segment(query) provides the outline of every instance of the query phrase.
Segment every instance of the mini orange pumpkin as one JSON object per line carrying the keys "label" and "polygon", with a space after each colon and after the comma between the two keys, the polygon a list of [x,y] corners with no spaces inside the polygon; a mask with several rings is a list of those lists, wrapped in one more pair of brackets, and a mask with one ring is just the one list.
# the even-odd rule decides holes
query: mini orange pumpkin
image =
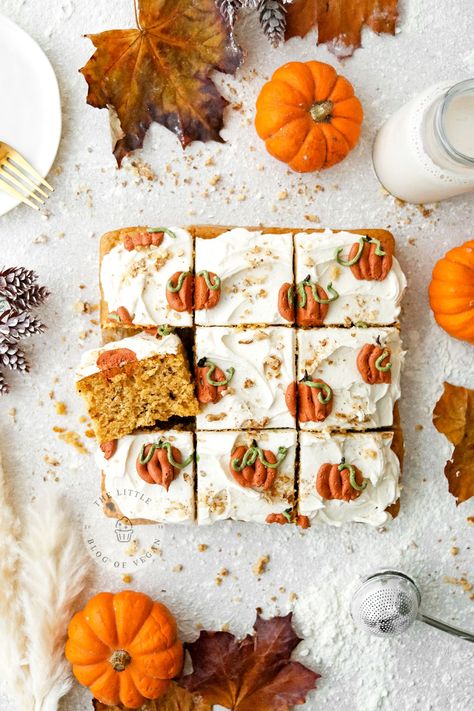
{"label": "mini orange pumpkin", "polygon": [[364,112],[359,100],[355,97],[352,85],[331,66],[322,62],[310,61],[306,62],[290,62],[277,69],[270,81],[263,86],[257,99],[255,124],[258,135],[264,140],[268,152],[297,172],[310,172],[330,167],[343,160],[358,142]]}
{"label": "mini orange pumpkin", "polygon": [[166,607],[140,592],[124,591],[117,593],[102,592],[90,599],[82,611],[75,614],[68,627],[68,638],[65,649],[65,656],[71,664],[74,675],[81,684],[89,688],[94,697],[104,704],[113,706],[120,704],[128,708],[138,708],[148,700],[160,697],[167,689],[171,679],[181,672],[183,661],[183,647],[178,639],[175,619]]}
{"label": "mini orange pumpkin", "polygon": [[470,240],[462,245],[452,249],[435,265],[429,289],[430,304],[437,322],[447,333],[454,337],[474,344],[474,240]]}

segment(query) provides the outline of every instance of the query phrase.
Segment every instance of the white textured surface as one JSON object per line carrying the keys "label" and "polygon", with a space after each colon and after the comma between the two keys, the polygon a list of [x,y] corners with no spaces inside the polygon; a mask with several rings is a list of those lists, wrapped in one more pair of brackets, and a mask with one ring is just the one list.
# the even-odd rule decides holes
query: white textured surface
{"label": "white textured surface", "polygon": [[[60,487],[72,501],[79,516],[100,485],[93,457],[80,456],[51,430],[54,425],[82,431],[78,418],[84,412],[73,388],[73,373],[82,349],[98,345],[98,328],[90,323],[91,315],[78,315],[73,307],[78,299],[97,304],[98,237],[104,231],[129,224],[206,222],[228,224],[322,225],[342,228],[379,226],[394,230],[400,261],[410,280],[402,316],[405,345],[409,348],[403,382],[402,415],[408,445],[401,516],[384,533],[360,526],[304,532],[279,526],[269,527],[225,523],[191,532],[178,529],[154,566],[135,576],[132,585],[165,600],[177,615],[185,638],[195,637],[197,623],[212,629],[228,624],[231,630],[242,634],[253,622],[255,607],[261,606],[267,616],[291,608],[291,592],[305,599],[299,628],[311,636],[312,652],[306,656],[323,675],[319,688],[304,708],[367,711],[465,711],[473,704],[472,646],[417,624],[405,637],[388,642],[366,639],[347,622],[346,590],[359,575],[380,565],[397,565],[418,578],[424,592],[424,607],[434,615],[474,629],[474,602],[462,589],[442,582],[445,575],[472,579],[472,529],[465,518],[474,514],[474,500],[456,508],[441,471],[449,448],[431,424],[431,412],[445,380],[474,387],[473,347],[451,339],[435,326],[427,302],[427,287],[433,263],[446,249],[473,236],[474,206],[472,194],[441,205],[425,218],[417,207],[400,207],[382,193],[370,165],[370,149],[376,128],[401,103],[428,84],[446,78],[460,79],[474,73],[471,0],[443,3],[420,0],[402,1],[400,31],[396,39],[364,33],[364,48],[342,66],[323,48],[315,48],[313,34],[304,41],[294,39],[277,52],[266,45],[249,21],[240,27],[250,57],[235,79],[222,78],[225,95],[243,108],[227,111],[226,144],[192,145],[184,155],[175,138],[158,125],[150,131],[141,158],[152,164],[158,181],[139,180],[127,167],[118,172],[110,151],[107,114],[85,106],[86,85],[77,70],[92,53],[92,45],[81,35],[133,23],[133,2],[3,0],[1,10],[28,30],[48,53],[60,81],[64,113],[64,134],[52,180],[57,189],[49,204],[47,220],[22,207],[0,220],[1,264],[24,264],[37,270],[53,293],[42,315],[49,325],[48,335],[26,345],[34,363],[30,376],[12,377],[13,393],[0,401],[0,433],[5,465],[15,484],[17,501],[26,503],[41,490]],[[367,112],[360,144],[344,163],[320,175],[296,176],[267,156],[252,127],[253,106],[259,87],[277,66],[290,59],[308,60],[316,58],[335,64],[352,80]],[[91,707],[87,692],[77,688],[62,705],[62,711],[85,711]],[[97,569],[96,588],[119,590],[124,582]],[[271,555],[267,571],[258,581],[251,566],[264,554]],[[68,406],[68,416],[56,416],[50,390]],[[219,587],[214,578],[224,567],[231,571]],[[58,468],[44,462],[44,455],[60,460]],[[197,552],[199,542],[209,544],[207,552]],[[460,549],[456,558],[449,552],[453,545]],[[178,562],[184,565],[182,572],[172,572]],[[7,412],[16,407],[16,423]],[[12,708],[3,697],[0,709]],[[79,334],[91,331],[83,342]]]}

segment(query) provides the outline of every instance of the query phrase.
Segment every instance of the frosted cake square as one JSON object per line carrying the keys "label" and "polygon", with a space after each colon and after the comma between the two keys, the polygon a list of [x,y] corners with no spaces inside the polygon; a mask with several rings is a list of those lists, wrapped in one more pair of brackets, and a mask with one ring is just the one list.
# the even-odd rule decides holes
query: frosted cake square
{"label": "frosted cake square", "polygon": [[153,431],[126,436],[103,445],[96,455],[96,461],[103,474],[103,488],[107,495],[107,511],[118,516],[126,516],[133,523],[140,521],[150,521],[162,523],[185,523],[194,521],[194,453],[193,436],[191,432],[171,429],[166,431]]}
{"label": "frosted cake square", "polygon": [[334,328],[299,330],[297,336],[297,383],[294,387],[293,408],[298,402],[298,415],[300,427],[306,430],[341,429],[362,430],[392,426],[394,405],[400,396],[400,377],[404,354],[398,330],[394,327],[376,328],[353,328],[347,329]]}
{"label": "frosted cake square", "polygon": [[174,326],[187,327],[192,326],[193,279],[192,275],[193,255],[192,235],[185,229],[177,227],[163,228],[131,227],[107,233],[102,237],[100,252],[101,322],[104,329],[116,326],[154,327],[168,324]]}
{"label": "frosted cake square", "polygon": [[153,426],[158,420],[167,420],[174,416],[194,416],[198,409],[187,359],[182,342],[174,333],[158,339],[144,332],[134,336],[110,343],[84,353],[76,373],[76,389],[83,397],[97,437],[100,443],[120,437],[142,427]]}
{"label": "frosted cake square", "polygon": [[[230,229],[210,239],[199,236],[198,227],[195,248],[196,296],[197,297],[198,280],[206,279],[214,286],[219,279],[219,297],[216,303],[196,298],[195,322],[199,325],[278,325],[289,323],[279,312],[278,304],[280,287],[287,282],[289,287],[293,282],[293,240],[291,232],[279,234],[266,234],[264,230],[256,231],[240,228]],[[212,307],[206,308],[206,303],[211,303]]]}
{"label": "frosted cake square", "polygon": [[299,502],[298,511],[300,515],[306,515],[312,520],[338,526],[350,522],[359,522],[381,527],[396,514],[396,503],[399,497],[400,461],[392,447],[394,432],[353,433],[339,434],[300,432]]}
{"label": "frosted cake square", "polygon": [[304,326],[338,325],[346,327],[359,322],[376,325],[389,325],[397,322],[400,314],[400,305],[406,285],[406,279],[394,254],[395,242],[391,233],[383,230],[369,230],[367,234],[342,231],[325,230],[319,233],[300,232],[295,235],[295,271],[296,285],[295,302],[298,324]]}
{"label": "frosted cake square", "polygon": [[196,327],[195,349],[197,396],[200,403],[200,411],[197,417],[197,428],[211,430],[277,428],[294,427],[294,419],[288,409],[285,399],[286,388],[294,379],[294,332],[287,327],[248,328],[244,329],[221,327]]}
{"label": "frosted cake square", "polygon": [[267,430],[256,432],[197,432],[197,498],[198,524],[203,525],[226,519],[264,523],[271,514],[282,513],[293,506],[294,493],[296,440],[296,430]]}

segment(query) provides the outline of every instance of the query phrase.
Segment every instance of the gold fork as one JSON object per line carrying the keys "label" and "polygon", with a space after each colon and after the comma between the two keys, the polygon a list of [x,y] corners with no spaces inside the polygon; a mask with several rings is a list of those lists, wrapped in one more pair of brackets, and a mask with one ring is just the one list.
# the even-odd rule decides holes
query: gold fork
{"label": "gold fork", "polygon": [[43,189],[41,185],[53,192],[54,188],[13,148],[0,140],[0,188],[15,198],[36,210],[40,209],[38,204],[43,204],[50,194]]}

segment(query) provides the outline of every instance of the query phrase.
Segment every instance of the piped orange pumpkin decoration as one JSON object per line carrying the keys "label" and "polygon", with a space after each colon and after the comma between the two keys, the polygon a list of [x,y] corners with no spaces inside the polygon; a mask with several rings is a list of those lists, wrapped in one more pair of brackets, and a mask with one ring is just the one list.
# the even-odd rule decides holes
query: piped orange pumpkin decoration
{"label": "piped orange pumpkin decoration", "polygon": [[323,498],[328,500],[335,499],[343,500],[347,502],[358,498],[367,485],[360,470],[354,465],[345,463],[344,458],[340,464],[324,463],[320,468],[317,474],[316,481],[316,492]]}
{"label": "piped orange pumpkin decoration", "polygon": [[139,592],[124,591],[117,593],[102,592],[90,599],[82,611],[75,614],[68,627],[68,637],[65,649],[65,656],[72,665],[73,674],[80,683],[89,688],[94,697],[104,704],[114,706],[120,704],[127,708],[138,708],[148,700],[159,698],[167,689],[171,679],[180,673],[183,663],[183,647],[178,639],[175,619],[164,605]]}
{"label": "piped orange pumpkin decoration", "polygon": [[180,470],[188,466],[192,459],[192,454],[183,462],[181,451],[170,443],[172,442],[161,439],[157,442],[142,445],[136,461],[136,470],[139,476],[146,482],[150,484],[157,484],[162,486],[168,491],[169,487],[179,474]]}
{"label": "piped orange pumpkin decoration", "polygon": [[304,377],[297,383],[290,383],[286,391],[285,398],[287,406],[291,414],[295,417],[297,408],[300,422],[322,422],[331,414],[333,406],[333,392],[330,386],[326,382],[319,378],[312,379],[306,371]]}
{"label": "piped orange pumpkin decoration", "polygon": [[470,240],[459,246],[452,249],[440,260],[435,265],[429,289],[430,304],[437,322],[449,335],[468,342],[474,345],[474,240]]}
{"label": "piped orange pumpkin decoration", "polygon": [[195,370],[196,378],[197,399],[201,404],[213,403],[217,403],[221,398],[226,390],[234,375],[235,369],[232,367],[227,370],[227,377],[224,373],[214,362],[203,356],[198,362]]}
{"label": "piped orange pumpkin decoration", "polygon": [[279,289],[278,300],[278,310],[283,319],[293,324],[295,320],[294,293],[294,286],[286,281]]}
{"label": "piped orange pumpkin decoration", "polygon": [[170,308],[178,312],[186,312],[191,313],[193,304],[193,276],[190,271],[186,272],[178,271],[173,274],[166,284],[166,298]]}
{"label": "piped orange pumpkin decoration", "polygon": [[389,349],[376,344],[365,344],[360,350],[357,359],[357,367],[365,383],[372,385],[385,383],[387,384],[391,382],[391,372],[392,364],[390,360],[391,353]]}
{"label": "piped orange pumpkin decoration", "polygon": [[194,282],[194,302],[195,310],[208,310],[214,308],[219,302],[221,294],[221,280],[215,273],[202,270],[196,274]]}
{"label": "piped orange pumpkin decoration", "polygon": [[232,451],[229,464],[230,471],[237,482],[244,488],[253,488],[262,489],[267,492],[272,486],[276,477],[278,467],[286,456],[288,448],[280,446],[276,455],[270,450],[260,448],[255,441],[250,447],[243,445],[237,445]]}
{"label": "piped orange pumpkin decoration", "polygon": [[343,249],[342,247],[336,250],[336,260],[340,265],[350,267],[352,273],[357,280],[365,280],[370,281],[374,280],[381,281],[385,280],[392,267],[393,259],[393,247],[387,236],[380,239],[363,236],[351,246],[347,260],[341,256]]}
{"label": "piped orange pumpkin decoration", "polygon": [[354,94],[353,86],[331,66],[322,62],[311,61],[307,62],[290,62],[277,69],[270,81],[263,86],[257,99],[255,124],[258,135],[264,140],[268,152],[297,172],[310,172],[328,168],[343,160],[355,146],[359,138],[363,114],[361,103]]}
{"label": "piped orange pumpkin decoration", "polygon": [[299,326],[308,327],[322,326],[329,310],[329,304],[340,296],[332,286],[332,282],[327,285],[327,292],[320,284],[311,281],[310,274],[305,279],[297,284],[296,289],[296,322]]}

